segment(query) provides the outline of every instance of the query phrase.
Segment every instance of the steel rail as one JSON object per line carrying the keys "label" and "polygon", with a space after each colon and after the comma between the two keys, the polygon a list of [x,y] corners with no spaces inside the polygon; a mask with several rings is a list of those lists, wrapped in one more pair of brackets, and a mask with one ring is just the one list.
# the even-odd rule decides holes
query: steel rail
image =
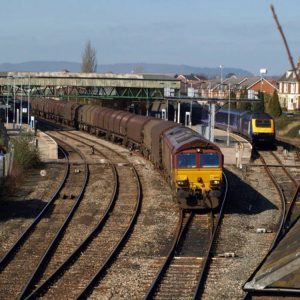
{"label": "steel rail", "polygon": [[[69,256],[46,280],[29,295],[26,299],[35,299],[43,294],[43,293],[67,268],[78,259],[78,258],[86,249],[96,235],[102,230],[114,207],[117,197],[119,186],[119,179],[117,173],[116,168],[113,164],[109,164],[112,168],[115,185],[112,194],[111,199],[102,217],[91,232],[85,239]],[[95,152],[101,152],[99,151],[95,149]]]}
{"label": "steel rail", "polygon": [[271,153],[272,155],[276,160],[279,164],[282,169],[283,169],[285,173],[288,177],[293,183],[296,188],[298,187],[298,183],[297,182],[287,169],[285,165],[283,165],[283,163],[281,161],[273,151]]}
{"label": "steel rail", "polygon": [[65,158],[67,161],[67,165],[63,179],[61,183],[54,193],[52,195],[49,201],[46,205],[38,215],[33,221],[25,230],[23,233],[7,252],[0,262],[0,272],[2,271],[9,262],[14,256],[19,247],[24,243],[35,227],[45,214],[53,203],[54,203],[57,197],[57,196],[63,187],[69,174],[70,168],[70,164],[66,153],[62,147],[59,147],[60,151],[64,154]]}
{"label": "steel rail", "polygon": [[[277,288],[279,289],[273,288],[266,288],[265,290],[259,291],[253,290],[253,292],[257,292],[259,294],[266,292],[270,295],[270,293],[277,295],[281,293],[286,294],[299,296],[300,292],[293,289]],[[284,231],[286,231],[286,226],[287,224],[290,220],[291,215],[297,199],[297,196],[300,191],[300,185],[298,185],[292,200],[288,209],[285,213],[283,224]],[[252,280],[259,269],[263,264],[266,260],[275,246],[273,246],[268,252],[265,257],[258,266],[252,274],[247,281],[248,282]],[[247,291],[247,292],[243,298],[243,300],[245,300],[250,299],[251,295],[251,291]],[[290,225],[289,223],[289,228],[290,228],[299,220],[300,216],[299,215]],[[300,160],[300,153],[299,149],[296,147],[296,155],[299,160]],[[273,153],[272,151],[273,156],[277,156]],[[283,233],[282,237],[285,235]],[[279,230],[282,231],[282,228]],[[275,237],[278,239],[278,236]]]}
{"label": "steel rail", "polygon": [[202,292],[203,294],[203,289],[208,271],[210,264],[211,261],[213,244],[215,240],[223,218],[228,192],[228,181],[227,177],[225,173],[223,173],[224,178],[225,182],[225,189],[223,197],[222,205],[221,205],[217,223],[212,233],[210,245],[209,246],[207,255],[204,261],[204,262],[198,281],[193,297],[194,300],[197,299],[201,298]]}
{"label": "steel rail", "polygon": [[155,277],[151,285],[147,291],[144,297],[144,299],[152,299],[163,276],[163,275],[170,264],[171,260],[173,257],[174,253],[183,233],[192,219],[194,215],[194,213],[190,213],[190,214],[187,221],[184,225],[183,223],[184,219],[184,213],[182,209],[179,210],[180,214],[179,221],[176,228],[175,234],[169,253],[168,253],[164,262]]}
{"label": "steel rail", "polygon": [[270,251],[274,248],[277,243],[280,236],[280,233],[284,225],[285,218],[287,209],[286,206],[286,199],[284,194],[282,190],[277,182],[275,178],[272,174],[269,167],[267,167],[266,163],[263,157],[261,155],[259,156],[262,162],[265,166],[265,169],[270,178],[279,194],[282,206],[281,219],[277,233],[270,248]]}
{"label": "steel rail", "polygon": [[86,299],[92,291],[92,290],[98,282],[100,278],[104,275],[106,271],[112,263],[113,261],[120,252],[125,244],[131,233],[135,224],[141,208],[142,198],[142,189],[140,179],[136,170],[132,165],[132,170],[136,179],[137,183],[137,194],[136,201],[135,210],[132,216],[129,224],[126,230],[121,238],[117,244],[116,244],[111,253],[107,258],[101,267],[94,276],[84,288],[80,294],[76,299]]}
{"label": "steel rail", "polygon": [[[251,275],[246,282],[252,281],[255,276],[255,275],[265,262],[267,258],[275,247],[279,241],[280,235],[281,237],[281,232],[284,226],[285,219],[286,213],[286,200],[282,190],[279,186],[271,172],[264,159],[260,154],[259,157],[263,164],[266,171],[274,185],[280,196],[282,206],[281,219],[278,230],[274,239],[268,251],[268,252],[262,260],[255,269]],[[250,295],[250,291],[247,291],[246,295],[242,299],[245,300],[249,299]],[[246,284],[245,282],[243,286]]]}
{"label": "steel rail", "polygon": [[[84,162],[85,177],[83,183],[82,187],[75,201],[73,206],[53,239],[48,248],[45,252],[38,265],[35,271],[32,273],[31,277],[21,292],[19,299],[24,299],[31,291],[33,287],[37,282],[38,278],[45,268],[58,245],[65,231],[80,203],[84,194],[89,178],[89,169],[88,164],[82,153],[78,150],[75,151],[80,155]],[[66,143],[58,138],[54,137],[53,138],[61,143]],[[75,148],[69,145],[67,146],[75,150]]]}
{"label": "steel rail", "polygon": [[287,175],[291,182],[293,182],[294,185],[296,189],[295,193],[289,206],[287,210],[286,211],[283,223],[284,223],[284,228],[286,231],[287,227],[287,220],[291,215],[293,208],[297,199],[298,189],[299,191],[299,185],[297,182],[284,165],[274,152],[272,151],[271,153],[272,155],[280,165],[280,166],[284,171],[286,175]]}

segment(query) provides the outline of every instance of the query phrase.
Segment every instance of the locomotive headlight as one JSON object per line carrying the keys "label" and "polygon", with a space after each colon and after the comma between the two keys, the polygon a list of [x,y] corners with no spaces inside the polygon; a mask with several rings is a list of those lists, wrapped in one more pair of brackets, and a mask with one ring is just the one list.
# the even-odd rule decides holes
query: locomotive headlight
{"label": "locomotive headlight", "polygon": [[183,187],[183,186],[187,186],[188,185],[188,181],[186,180],[178,180],[177,183],[177,185]]}
{"label": "locomotive headlight", "polygon": [[178,175],[176,179],[176,184],[180,187],[188,187],[189,183],[187,175]]}
{"label": "locomotive headlight", "polygon": [[211,185],[219,185],[220,183],[220,181],[218,180],[212,180],[210,181]]}

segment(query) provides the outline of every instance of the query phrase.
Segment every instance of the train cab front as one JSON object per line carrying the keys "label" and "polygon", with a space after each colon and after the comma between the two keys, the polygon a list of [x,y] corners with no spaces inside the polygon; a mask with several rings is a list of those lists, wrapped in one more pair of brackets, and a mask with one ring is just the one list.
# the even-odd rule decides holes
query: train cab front
{"label": "train cab front", "polygon": [[175,160],[175,176],[176,196],[180,206],[184,209],[197,209],[216,208],[219,204],[219,198],[222,192],[222,170],[223,158],[221,153],[211,150],[195,149],[193,150],[185,151],[177,154]]}
{"label": "train cab front", "polygon": [[271,117],[266,114],[261,114],[261,116],[252,119],[252,143],[257,146],[271,147],[274,145],[275,141],[275,126],[274,121]]}

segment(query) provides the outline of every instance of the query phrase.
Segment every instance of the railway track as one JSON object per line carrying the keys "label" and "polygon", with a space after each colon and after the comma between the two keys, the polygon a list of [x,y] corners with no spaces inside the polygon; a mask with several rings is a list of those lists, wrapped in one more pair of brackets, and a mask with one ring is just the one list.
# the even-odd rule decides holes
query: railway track
{"label": "railway track", "polygon": [[249,277],[257,266],[268,252],[275,237],[280,218],[280,212],[281,202],[278,192],[272,183],[271,179],[266,175],[262,166],[248,167],[240,172],[244,177],[243,181],[232,172],[227,171],[229,185],[228,198],[224,216],[222,220],[222,225],[218,233],[218,237],[213,245],[211,262],[208,275],[201,295],[201,299],[241,299],[245,293],[242,289],[245,282]]}
{"label": "railway track", "polygon": [[[300,165],[295,165],[287,164],[289,165],[284,164],[284,161],[280,159],[278,155],[273,151],[259,151],[260,159],[264,165],[266,165],[274,179],[278,184],[284,195],[287,207],[289,206],[296,190],[300,182]],[[291,167],[295,169],[299,167],[298,176],[290,172]],[[298,182],[296,179],[298,177]]]}
{"label": "railway track", "polygon": [[[46,275],[41,281],[41,285],[27,298],[34,298],[41,295],[45,298],[51,297],[58,298],[63,297],[67,294],[71,298],[81,297],[90,293],[93,287],[108,267],[114,258],[119,252],[127,238],[134,224],[139,211],[141,196],[141,189],[137,173],[133,167],[121,156],[110,149],[100,144],[93,141],[93,161],[104,161],[113,168],[115,176],[115,186],[109,202],[110,204],[105,213],[91,232],[84,240],[81,245],[77,248],[67,257],[66,261],[62,262],[62,258],[54,260],[50,265],[58,267],[54,272],[52,267],[45,273]],[[63,136],[66,141],[71,139],[81,144],[76,147],[87,146],[87,151],[91,152],[88,142],[82,142],[83,138],[77,135],[64,132],[58,134]],[[102,158],[95,158],[97,152]],[[61,254],[66,246],[62,247]],[[111,165],[110,160],[115,162]]]}
{"label": "railway track", "polygon": [[[278,224],[276,232],[269,249],[265,256],[266,257],[276,246],[288,228],[299,215],[299,209],[297,209],[300,200],[299,187],[299,181],[295,178],[296,176],[290,172],[290,168],[296,169],[297,174],[299,174],[297,170],[299,168],[299,164],[295,161],[292,163],[286,163],[288,158],[284,154],[280,159],[280,154],[276,153],[273,151],[259,151],[259,158],[262,163],[266,172],[272,181],[277,191],[280,196],[281,204],[281,215],[279,224]],[[258,265],[250,277],[247,281],[251,281],[253,277],[261,267],[265,259],[265,257]],[[251,299],[251,293],[246,293],[243,299]],[[297,216],[292,213],[298,210]]]}
{"label": "railway track", "polygon": [[227,195],[227,179],[226,182],[226,190],[220,212],[217,218],[217,222],[215,222],[215,217],[212,211],[202,214],[198,214],[181,211],[181,215],[173,242],[172,246],[163,264],[145,295],[145,299],[164,299],[168,298],[175,299],[184,299],[197,298],[201,295],[206,278],[211,259],[211,253],[213,244],[215,240],[218,228],[221,222],[225,200]]}
{"label": "railway track", "polygon": [[43,270],[45,262],[49,259],[59,240],[77,205],[80,200],[85,187],[88,176],[86,164],[80,155],[72,148],[64,146],[68,151],[68,158],[66,175],[62,184],[57,190],[50,201],[30,226],[9,251],[0,262],[1,271],[0,276],[0,292],[4,299],[8,299],[23,298],[36,279],[37,274]]}
{"label": "railway track", "polygon": [[[22,177],[22,181],[15,189],[4,189],[1,198],[1,205],[0,218],[2,222],[1,224],[0,245],[0,261],[26,229],[34,220],[51,199],[54,193],[60,185],[63,179],[67,164],[53,163],[46,165],[40,164],[32,169],[26,170]],[[46,176],[40,176],[44,175],[46,172]]]}

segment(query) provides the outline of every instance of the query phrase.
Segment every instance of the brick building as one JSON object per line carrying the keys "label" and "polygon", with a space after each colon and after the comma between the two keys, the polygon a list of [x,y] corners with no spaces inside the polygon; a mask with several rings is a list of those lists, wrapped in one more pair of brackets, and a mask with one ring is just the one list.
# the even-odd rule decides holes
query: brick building
{"label": "brick building", "polygon": [[292,111],[296,110],[300,110],[300,60],[299,58],[297,65],[296,72],[292,70],[288,70],[279,80],[279,94],[278,92],[279,100],[280,104],[282,108]]}

